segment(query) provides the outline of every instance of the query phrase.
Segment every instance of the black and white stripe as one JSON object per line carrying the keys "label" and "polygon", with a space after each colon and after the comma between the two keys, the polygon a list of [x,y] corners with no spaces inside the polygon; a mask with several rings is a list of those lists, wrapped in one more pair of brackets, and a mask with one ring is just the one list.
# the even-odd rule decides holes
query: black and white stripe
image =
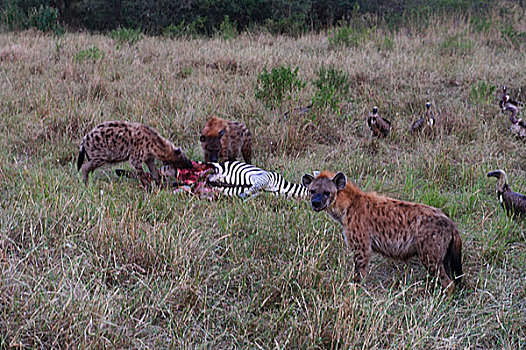
{"label": "black and white stripe", "polygon": [[210,186],[219,190],[224,194],[228,196],[239,196],[243,198],[247,198],[258,195],[262,192],[268,192],[289,197],[296,197],[307,198],[308,194],[307,188],[303,185],[289,182],[283,178],[283,176],[275,172],[269,172],[249,164],[237,161],[228,161],[223,163],[211,163],[214,167],[214,173],[209,176],[208,183]]}

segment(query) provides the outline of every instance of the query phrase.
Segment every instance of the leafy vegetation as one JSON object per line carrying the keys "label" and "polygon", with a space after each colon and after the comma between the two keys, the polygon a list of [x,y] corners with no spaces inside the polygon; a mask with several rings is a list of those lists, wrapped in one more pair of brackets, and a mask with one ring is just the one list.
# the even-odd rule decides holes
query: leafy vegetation
{"label": "leafy vegetation", "polygon": [[74,60],[78,62],[83,62],[89,60],[96,62],[104,58],[104,54],[98,47],[94,46],[84,50],[80,50],[77,54],[74,55]]}
{"label": "leafy vegetation", "polygon": [[142,34],[140,30],[138,29],[123,28],[119,28],[119,29],[112,30],[109,34],[110,37],[114,39],[120,44],[125,44],[133,45],[142,39]]}
{"label": "leafy vegetation", "polygon": [[315,105],[322,109],[329,108],[333,110],[338,110],[339,104],[341,102],[348,96],[350,86],[350,82],[347,73],[334,67],[327,67],[329,68],[321,67],[317,73],[317,79],[313,81],[313,85],[317,88],[313,101],[313,105]]}
{"label": "leafy vegetation", "polygon": [[[408,27],[416,30],[425,29],[435,15],[457,15],[466,18],[476,18],[479,24],[484,23],[484,18],[492,13],[496,7],[494,1],[484,0],[464,0],[460,1],[442,0],[429,1],[413,0],[387,1],[357,0],[300,0],[296,1],[280,0],[203,0],[173,1],[163,0],[154,2],[134,0],[83,0],[61,1],[37,0],[7,0],[0,3],[0,10],[3,14],[2,21],[8,28],[27,28],[27,22],[32,12],[44,8],[49,14],[51,8],[58,16],[59,22],[71,28],[82,28],[99,31],[109,31],[119,28],[140,28],[148,34],[179,33],[183,32],[211,36],[226,29],[240,31],[262,29],[278,34],[298,35],[306,31],[328,28],[341,21],[353,21],[365,15],[367,22],[374,22],[384,25],[392,30]],[[336,40],[347,40],[352,45],[363,38],[363,33],[342,25],[336,33]]]}
{"label": "leafy vegetation", "polygon": [[299,67],[292,68],[291,66],[278,66],[272,68],[270,73],[265,66],[262,72],[258,75],[255,90],[255,95],[256,99],[260,100],[269,108],[278,108],[281,112],[283,109],[283,104],[286,102],[290,103],[295,95],[299,93],[304,88],[306,83],[298,78],[298,73]]}

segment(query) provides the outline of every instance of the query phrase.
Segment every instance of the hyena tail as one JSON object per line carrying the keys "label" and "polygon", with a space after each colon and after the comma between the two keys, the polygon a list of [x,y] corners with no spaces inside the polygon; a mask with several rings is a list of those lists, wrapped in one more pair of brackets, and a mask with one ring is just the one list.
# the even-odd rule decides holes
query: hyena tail
{"label": "hyena tail", "polygon": [[[463,274],[462,265],[462,244],[460,235],[457,229],[453,233],[444,261],[445,265],[450,268],[445,270],[448,272],[450,278],[454,278],[455,282],[460,283]],[[451,271],[452,272],[454,276],[451,275]]]}
{"label": "hyena tail", "polygon": [[81,145],[78,157],[77,164],[77,169],[79,172],[84,162],[84,158],[86,157],[87,159],[87,154],[85,149],[84,146],[85,145]]}

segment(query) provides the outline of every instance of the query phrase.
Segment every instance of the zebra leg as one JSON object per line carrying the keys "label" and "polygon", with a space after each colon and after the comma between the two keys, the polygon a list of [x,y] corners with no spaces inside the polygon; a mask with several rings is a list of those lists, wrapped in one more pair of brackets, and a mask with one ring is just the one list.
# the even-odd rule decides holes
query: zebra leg
{"label": "zebra leg", "polygon": [[268,178],[261,178],[262,177],[255,179],[255,180],[251,187],[240,194],[240,197],[246,200],[247,199],[256,195],[260,194],[260,191],[266,187],[268,183]]}
{"label": "zebra leg", "polygon": [[255,197],[261,194],[262,193],[258,190],[253,190],[254,186],[251,187],[243,192],[240,193],[239,196],[241,198],[245,201]]}

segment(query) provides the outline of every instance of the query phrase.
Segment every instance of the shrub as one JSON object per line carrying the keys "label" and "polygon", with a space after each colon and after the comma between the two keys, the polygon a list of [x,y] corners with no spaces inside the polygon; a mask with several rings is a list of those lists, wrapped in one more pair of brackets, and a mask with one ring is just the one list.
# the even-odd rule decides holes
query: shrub
{"label": "shrub", "polygon": [[27,28],[27,17],[23,10],[17,5],[12,3],[8,3],[4,11],[2,11],[0,24],[4,25],[10,30],[18,30]]}
{"label": "shrub", "polygon": [[226,40],[228,40],[234,38],[237,34],[237,26],[235,22],[230,21],[230,19],[228,15],[226,15],[220,25],[220,27],[216,34],[220,37]]}
{"label": "shrub", "polygon": [[263,102],[268,108],[279,108],[282,112],[283,102],[286,100],[290,101],[293,94],[301,91],[305,87],[305,83],[298,78],[298,66],[294,70],[289,66],[280,66],[272,68],[269,73],[266,66],[258,76],[255,89],[255,98]]}
{"label": "shrub", "polygon": [[92,47],[84,50],[80,50],[77,54],[74,55],[73,59],[77,62],[83,62],[89,60],[93,60],[91,61],[96,62],[104,58],[104,54],[98,47],[94,46]]}
{"label": "shrub", "polygon": [[345,46],[356,47],[364,42],[369,39],[370,35],[374,28],[368,28],[359,24],[360,23],[355,22],[354,24],[342,25],[330,32],[328,39],[331,47],[336,47]]}
{"label": "shrub", "polygon": [[34,8],[29,12],[28,21],[28,26],[35,28],[43,32],[48,32],[52,31],[56,34],[63,34],[64,30],[59,24],[58,21],[59,13],[58,9],[52,7],[40,5],[39,9]]}
{"label": "shrub", "polygon": [[118,29],[112,30],[109,34],[110,37],[115,40],[120,44],[122,44],[126,43],[130,45],[133,45],[142,39],[142,34],[140,29],[120,28]]}
{"label": "shrub", "polygon": [[321,108],[326,108],[337,109],[339,102],[349,93],[350,82],[346,73],[333,67],[326,68],[322,67],[317,71],[317,79],[312,84],[318,89],[313,99],[313,104]]}

